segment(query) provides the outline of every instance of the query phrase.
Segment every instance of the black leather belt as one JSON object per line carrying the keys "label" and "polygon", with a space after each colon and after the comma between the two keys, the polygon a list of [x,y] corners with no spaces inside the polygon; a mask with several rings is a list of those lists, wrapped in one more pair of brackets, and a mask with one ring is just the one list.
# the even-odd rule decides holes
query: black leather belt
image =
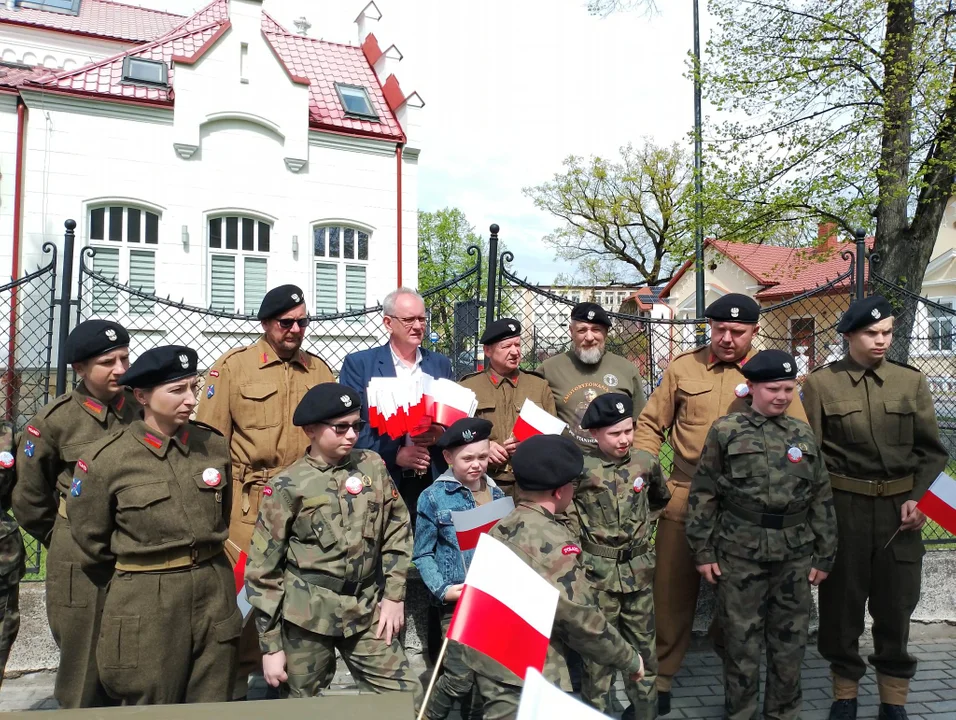
{"label": "black leather belt", "polygon": [[807,521],[808,510],[788,514],[762,513],[748,510],[728,501],[724,501],[727,511],[736,517],[749,523],[767,529],[784,529],[803,524]]}
{"label": "black leather belt", "polygon": [[339,595],[357,597],[361,596],[365,590],[375,584],[375,575],[356,581],[350,581],[317,571],[303,570],[291,564],[287,567],[290,572],[309,584],[325,588]]}
{"label": "black leather belt", "polygon": [[581,544],[584,551],[589,554],[604,558],[616,560],[618,562],[625,562],[635,557],[638,557],[647,553],[649,548],[648,543],[642,543],[631,546],[627,548],[618,549],[590,542],[586,540],[582,540]]}

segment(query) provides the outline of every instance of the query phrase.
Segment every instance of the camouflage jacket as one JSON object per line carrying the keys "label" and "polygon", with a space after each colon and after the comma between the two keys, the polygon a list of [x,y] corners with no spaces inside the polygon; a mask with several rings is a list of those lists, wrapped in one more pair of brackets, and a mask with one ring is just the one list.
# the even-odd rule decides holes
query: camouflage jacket
{"label": "camouflage jacket", "polygon": [[[813,555],[813,567],[828,573],[832,568],[837,546],[837,527],[829,475],[809,424],[786,415],[769,418],[749,409],[720,418],[710,428],[691,488],[686,534],[697,565],[716,562],[716,550],[758,561],[780,561]],[[785,515],[806,513],[805,521],[781,529],[764,527],[744,519],[733,511],[742,509],[746,513]]]}
{"label": "camouflage jacket", "polygon": [[[573,512],[568,512],[579,531],[582,543],[582,559],[587,569],[587,578],[595,589],[611,592],[633,592],[651,583],[655,561],[653,546],[649,545],[653,531],[654,515],[666,505],[670,493],[663,481],[658,464],[649,455],[639,458],[633,453],[623,458],[609,460],[596,454],[586,453],[585,458],[585,472],[575,484]],[[615,550],[625,555],[618,558],[606,557]]]}
{"label": "camouflage jacket", "polygon": [[[248,556],[245,578],[249,601],[253,607],[263,653],[281,651],[280,619],[320,635],[349,637],[369,629],[377,603],[383,598],[395,601],[404,601],[406,577],[412,549],[409,514],[391,479],[383,460],[373,451],[355,450],[339,465],[331,467],[307,455],[266,484]],[[362,483],[356,495],[348,491],[347,482],[354,477]],[[343,582],[352,585],[351,592],[339,587]]]}
{"label": "camouflage jacket", "polygon": [[14,430],[11,422],[0,422],[0,590],[16,585],[25,573],[25,554],[23,542],[18,523],[9,512],[12,490],[16,479],[15,458],[16,452]]}
{"label": "camouflage jacket", "polygon": [[[543,674],[547,680],[567,691],[572,689],[565,659],[566,647],[570,647],[588,659],[630,674],[640,668],[640,658],[600,611],[582,565],[578,561],[579,543],[570,524],[559,521],[555,516],[537,504],[522,501],[512,513],[497,523],[488,534],[505,543],[514,553],[560,591],[559,599]],[[463,647],[465,661],[475,671],[504,684],[521,686],[522,682],[519,677],[490,658],[467,647]]]}

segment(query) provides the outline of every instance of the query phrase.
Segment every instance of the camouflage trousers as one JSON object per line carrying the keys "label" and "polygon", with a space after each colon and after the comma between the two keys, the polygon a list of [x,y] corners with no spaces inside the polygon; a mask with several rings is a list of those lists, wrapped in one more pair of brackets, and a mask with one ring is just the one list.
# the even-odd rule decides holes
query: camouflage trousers
{"label": "camouflage trousers", "polygon": [[391,645],[386,645],[383,639],[375,639],[378,613],[370,629],[349,637],[329,636],[316,634],[288,622],[282,622],[282,644],[286,657],[288,681],[280,687],[281,698],[300,698],[317,696],[332,683],[336,667],[336,650],[338,650],[360,688],[379,692],[412,692],[420,696],[421,686],[410,665],[398,637],[393,637]]}
{"label": "camouflage trousers", "polygon": [[11,648],[17,637],[20,626],[19,595],[19,585],[15,583],[10,586],[0,590],[0,630],[0,684],[2,684],[3,675],[9,656]]}
{"label": "camouflage trousers", "polygon": [[484,675],[479,672],[476,676],[476,683],[483,703],[482,712],[482,720],[516,720],[522,687],[498,681]]}
{"label": "camouflage trousers", "polygon": [[[481,717],[480,708],[474,707],[481,704],[478,698],[472,698],[474,705],[468,701],[476,687],[475,672],[464,662],[462,647],[458,642],[449,641],[440,670],[441,674],[435,682],[424,716],[430,720],[443,720],[448,717],[455,700],[460,700],[462,707],[462,717],[466,720],[470,717]],[[441,607],[441,627],[443,637],[447,634],[454,608],[454,605]],[[439,668],[435,668],[432,672],[439,672]],[[420,708],[416,703],[416,711]]]}
{"label": "camouflage trousers", "polygon": [[[634,706],[636,720],[652,720],[657,717],[657,695],[656,680],[658,667],[655,637],[655,622],[653,596],[653,587],[649,586],[631,593],[616,593],[595,590],[598,606],[610,625],[614,626],[629,644],[639,652],[644,663],[645,677],[636,684],[625,677],[625,691],[630,702]],[[581,691],[582,699],[604,713],[609,705],[609,693],[617,670],[585,660]]]}
{"label": "camouflage trousers", "polygon": [[721,572],[717,593],[717,612],[723,630],[726,652],[724,656],[725,716],[728,720],[748,720],[757,718],[761,657],[766,647],[767,672],[763,716],[768,720],[794,720],[799,717],[802,702],[801,667],[807,643],[811,598],[808,576],[811,568],[811,557],[779,562],[758,562],[718,551],[718,562]]}

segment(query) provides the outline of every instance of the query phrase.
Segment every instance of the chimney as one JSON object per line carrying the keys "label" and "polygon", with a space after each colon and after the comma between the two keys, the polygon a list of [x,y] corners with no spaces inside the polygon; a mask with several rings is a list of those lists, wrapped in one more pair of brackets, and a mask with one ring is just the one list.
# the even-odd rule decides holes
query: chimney
{"label": "chimney", "polygon": [[820,222],[818,225],[818,235],[817,242],[814,247],[813,253],[823,253],[834,249],[839,245],[840,241],[837,235],[838,229],[838,224],[834,222]]}

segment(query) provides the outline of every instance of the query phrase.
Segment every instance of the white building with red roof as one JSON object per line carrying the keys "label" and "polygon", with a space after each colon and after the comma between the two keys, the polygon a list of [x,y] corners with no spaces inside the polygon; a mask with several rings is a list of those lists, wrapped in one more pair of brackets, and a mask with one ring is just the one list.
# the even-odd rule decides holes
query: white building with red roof
{"label": "white building with red roof", "polygon": [[[283,28],[264,11],[262,0],[215,0],[189,18],[104,0],[15,0],[0,7],[0,277],[20,276],[45,262],[42,243],[62,240],[64,219],[76,219],[77,246],[95,246],[94,269],[144,290],[227,311],[255,312],[267,287],[294,282],[307,291],[310,311],[331,313],[374,304],[399,282],[414,286],[417,281],[417,165],[420,149],[420,96],[402,90],[394,71],[402,53],[374,36],[381,14],[374,2],[356,4],[358,35],[354,46],[307,37]],[[135,326],[135,308],[117,308],[117,315]]]}

